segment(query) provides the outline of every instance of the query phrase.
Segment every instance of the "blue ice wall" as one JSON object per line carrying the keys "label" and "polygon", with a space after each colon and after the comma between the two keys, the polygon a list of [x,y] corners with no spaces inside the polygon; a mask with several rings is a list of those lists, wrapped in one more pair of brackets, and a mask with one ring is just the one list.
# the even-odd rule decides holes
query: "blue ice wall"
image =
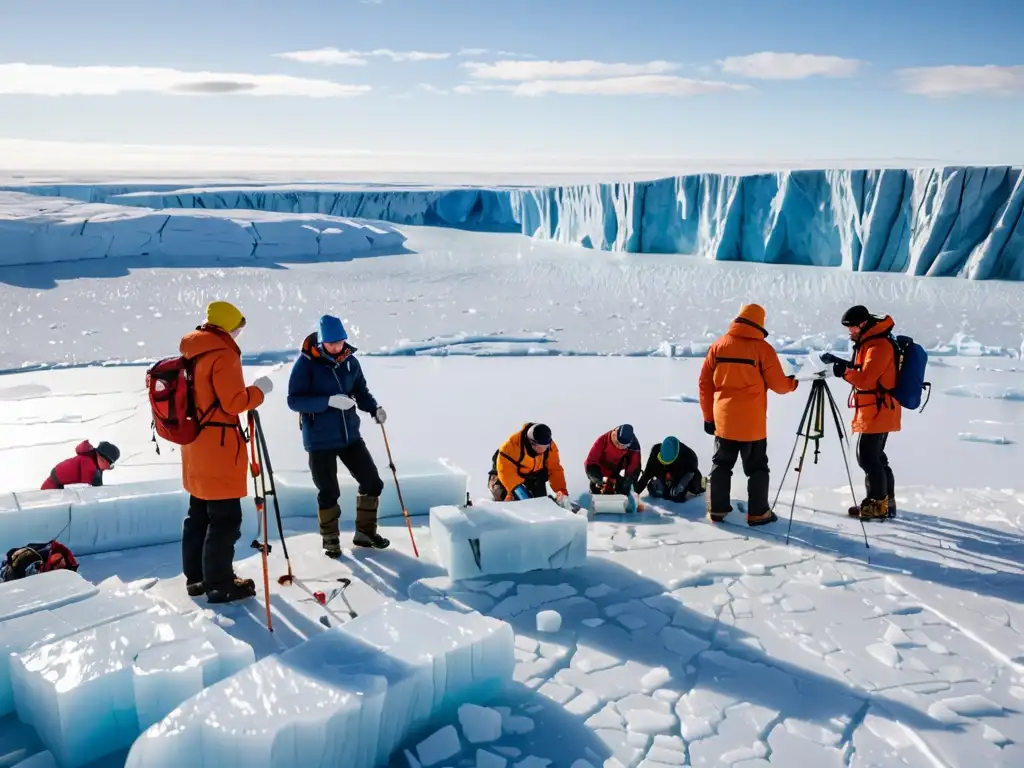
{"label": "blue ice wall", "polygon": [[496,232],[519,232],[533,237],[602,250],[687,255],[717,260],[836,267],[854,271],[875,271],[976,279],[1024,280],[1024,181],[1021,169],[1007,166],[868,170],[808,170],[740,176],[701,174],[654,180],[538,188],[460,188],[454,189],[375,187],[368,189],[338,187],[218,186],[182,190],[171,185],[76,185],[7,187],[12,190],[98,202],[161,208],[254,209],[379,219],[395,223],[462,228]]}

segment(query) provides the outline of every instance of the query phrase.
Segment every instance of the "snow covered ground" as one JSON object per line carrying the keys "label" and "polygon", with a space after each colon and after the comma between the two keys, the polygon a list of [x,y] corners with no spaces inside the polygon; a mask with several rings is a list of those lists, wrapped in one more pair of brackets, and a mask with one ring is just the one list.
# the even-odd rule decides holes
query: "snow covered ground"
{"label": "snow covered ground", "polygon": [[[844,514],[850,500],[838,442],[830,430],[819,463],[804,472],[788,547],[783,524],[749,530],[738,512],[721,528],[705,522],[702,498],[683,505],[653,504],[641,515],[590,521],[587,563],[579,568],[451,583],[437,561],[425,516],[413,520],[419,559],[400,520],[384,521],[393,551],[346,552],[336,564],[320,556],[314,517],[285,519],[294,571],[318,588],[349,575],[354,609],[368,615],[386,598],[437,603],[508,621],[517,636],[514,682],[495,699],[476,702],[498,711],[464,708],[409,736],[388,765],[650,768],[665,766],[1015,766],[1024,763],[1024,608],[1024,490],[1017,481],[1024,437],[1024,371],[1019,360],[1022,318],[1020,285],[841,274],[835,271],[615,256],[522,238],[403,227],[410,253],[354,261],[278,266],[149,266],[109,260],[0,269],[0,314],[7,318],[0,368],[41,367],[0,377],[0,491],[36,488],[50,467],[84,437],[113,440],[123,452],[110,484],[174,478],[179,472],[176,452],[153,453],[140,366],[49,368],[93,361],[128,361],[169,355],[212,297],[238,301],[250,320],[240,345],[254,356],[246,378],[267,372],[278,387],[261,410],[276,470],[301,472],[306,464],[293,414],[283,405],[289,359],[322,310],[341,312],[364,352],[367,381],[389,414],[388,434],[398,468],[442,457],[470,473],[470,494],[482,496],[490,455],[526,419],[551,423],[575,494],[585,490],[582,457],[598,434],[625,420],[633,424],[644,448],[672,432],[695,448],[707,473],[711,449],[695,400],[699,355],[745,300],[761,301],[793,371],[805,366],[804,350],[838,342],[838,315],[855,300],[887,311],[928,346],[959,342],[962,355],[931,358],[932,402],[890,441],[900,518],[868,527],[871,549],[865,548],[859,523]],[[321,610],[296,587],[280,587],[271,579],[274,634],[266,632],[261,601],[219,609],[210,618],[263,659],[324,632]],[[176,544],[83,556],[81,574],[94,583],[115,575],[185,614],[204,612],[206,602],[185,597]],[[773,491],[783,478],[807,388],[770,402]],[[0,720],[0,767],[44,750],[33,731],[10,715]],[[260,558],[240,540],[238,572],[262,582]],[[366,420],[368,442],[382,469],[387,468],[379,431]],[[788,477],[778,511],[788,517],[793,476]],[[285,572],[277,547],[269,558],[272,577]],[[95,765],[121,766],[127,751],[121,750]],[[594,353],[649,354],[662,348],[663,357],[605,357]],[[842,408],[847,388],[830,382]]]}

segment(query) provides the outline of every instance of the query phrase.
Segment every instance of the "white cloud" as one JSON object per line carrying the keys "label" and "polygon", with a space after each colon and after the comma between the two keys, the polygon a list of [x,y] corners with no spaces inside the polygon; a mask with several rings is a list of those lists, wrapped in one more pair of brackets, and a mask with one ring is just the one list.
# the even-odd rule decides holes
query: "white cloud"
{"label": "white cloud", "polygon": [[397,62],[412,61],[416,62],[444,60],[449,58],[452,54],[445,52],[398,51],[383,48],[364,52],[353,50],[342,51],[334,47],[321,48],[280,53],[274,56],[308,64],[333,65],[366,66],[370,57],[385,57]]}
{"label": "white cloud", "polygon": [[428,83],[421,83],[417,86],[420,90],[437,95],[448,95],[449,91],[438,87]]}
{"label": "white cloud", "polygon": [[737,91],[750,90],[749,86],[709,80],[700,80],[667,75],[639,75],[635,76],[591,79],[534,80],[513,84],[466,84],[455,87],[454,92],[465,95],[483,92],[504,92],[523,97],[535,97],[549,94],[622,96],[633,95],[665,95],[681,97],[726,91]]}
{"label": "white cloud", "polygon": [[587,78],[592,77],[627,77],[641,75],[657,75],[677,70],[679,65],[660,60],[637,64],[619,63],[608,63],[589,60],[555,61],[524,61],[500,60],[492,63],[468,62],[459,65],[467,70],[472,78],[505,81],[526,81]]}
{"label": "white cloud", "polygon": [[784,53],[767,51],[744,56],[728,57],[717,62],[725,73],[754,79],[775,80],[799,80],[815,76],[832,77],[851,77],[857,74],[864,62],[856,59],[810,54]]}
{"label": "white cloud", "polygon": [[486,48],[462,48],[458,53],[459,56],[480,56],[488,54],[490,51]]}
{"label": "white cloud", "polygon": [[331,81],[279,75],[182,71],[169,68],[122,66],[63,66],[17,63],[0,64],[0,95],[114,95],[126,93],[207,94],[237,93],[258,96],[348,97],[361,95],[372,90],[369,85],[344,84]]}
{"label": "white cloud", "polygon": [[974,93],[1005,93],[1024,92],[1024,66],[998,66],[994,65],[968,66],[947,65],[942,66],[901,69],[897,72],[903,80],[905,91],[932,97],[938,97]]}

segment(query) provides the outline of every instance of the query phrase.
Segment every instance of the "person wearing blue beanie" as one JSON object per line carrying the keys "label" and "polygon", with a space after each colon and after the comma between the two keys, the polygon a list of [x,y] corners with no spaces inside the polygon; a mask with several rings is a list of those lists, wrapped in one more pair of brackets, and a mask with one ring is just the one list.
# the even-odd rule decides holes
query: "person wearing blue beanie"
{"label": "person wearing blue beanie", "polygon": [[291,372],[287,401],[290,409],[300,414],[303,445],[308,454],[311,475],[318,492],[318,520],[325,555],[334,558],[341,556],[338,460],[342,463],[358,484],[353,545],[384,550],[391,542],[377,532],[377,518],[379,501],[384,485],[374,461],[360,433],[360,420],[357,409],[373,415],[375,422],[384,425],[386,413],[370,392],[360,364],[355,356],[356,348],[350,344],[342,320],[330,314],[320,317],[319,330],[307,336]]}
{"label": "person wearing blue beanie", "polygon": [[697,455],[693,450],[671,435],[652,447],[643,472],[633,486],[638,496],[646,489],[651,497],[679,503],[705,493],[706,481],[699,468]]}

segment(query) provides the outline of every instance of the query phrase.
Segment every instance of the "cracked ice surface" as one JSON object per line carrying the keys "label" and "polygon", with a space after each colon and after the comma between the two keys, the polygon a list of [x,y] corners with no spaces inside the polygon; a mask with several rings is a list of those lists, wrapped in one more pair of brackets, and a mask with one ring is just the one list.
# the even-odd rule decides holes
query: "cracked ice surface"
{"label": "cracked ice surface", "polygon": [[[1024,496],[992,492],[988,511],[974,495],[975,513],[952,509],[947,517],[928,518],[904,503],[899,521],[873,527],[869,562],[857,521],[833,515],[826,526],[797,521],[793,531],[800,540],[787,548],[775,529],[755,531],[736,521],[712,528],[702,520],[703,500],[663,510],[656,506],[622,524],[591,522],[591,556],[582,568],[562,572],[522,574],[493,607],[517,632],[517,674],[528,692],[508,710],[513,718],[539,696],[544,712],[529,715],[539,728],[507,743],[556,763],[627,768],[677,766],[971,766],[1024,765],[1024,637],[1024,611],[1007,584],[1019,572]],[[563,716],[578,730],[578,747],[543,746],[544,721]],[[558,610],[564,619],[557,634],[537,632],[536,615],[539,610]],[[820,490],[803,493],[799,502],[842,509],[840,494]],[[921,509],[948,503],[941,492],[913,491]],[[953,559],[946,553],[955,532],[963,555]],[[486,581],[474,588],[486,594]]]}

